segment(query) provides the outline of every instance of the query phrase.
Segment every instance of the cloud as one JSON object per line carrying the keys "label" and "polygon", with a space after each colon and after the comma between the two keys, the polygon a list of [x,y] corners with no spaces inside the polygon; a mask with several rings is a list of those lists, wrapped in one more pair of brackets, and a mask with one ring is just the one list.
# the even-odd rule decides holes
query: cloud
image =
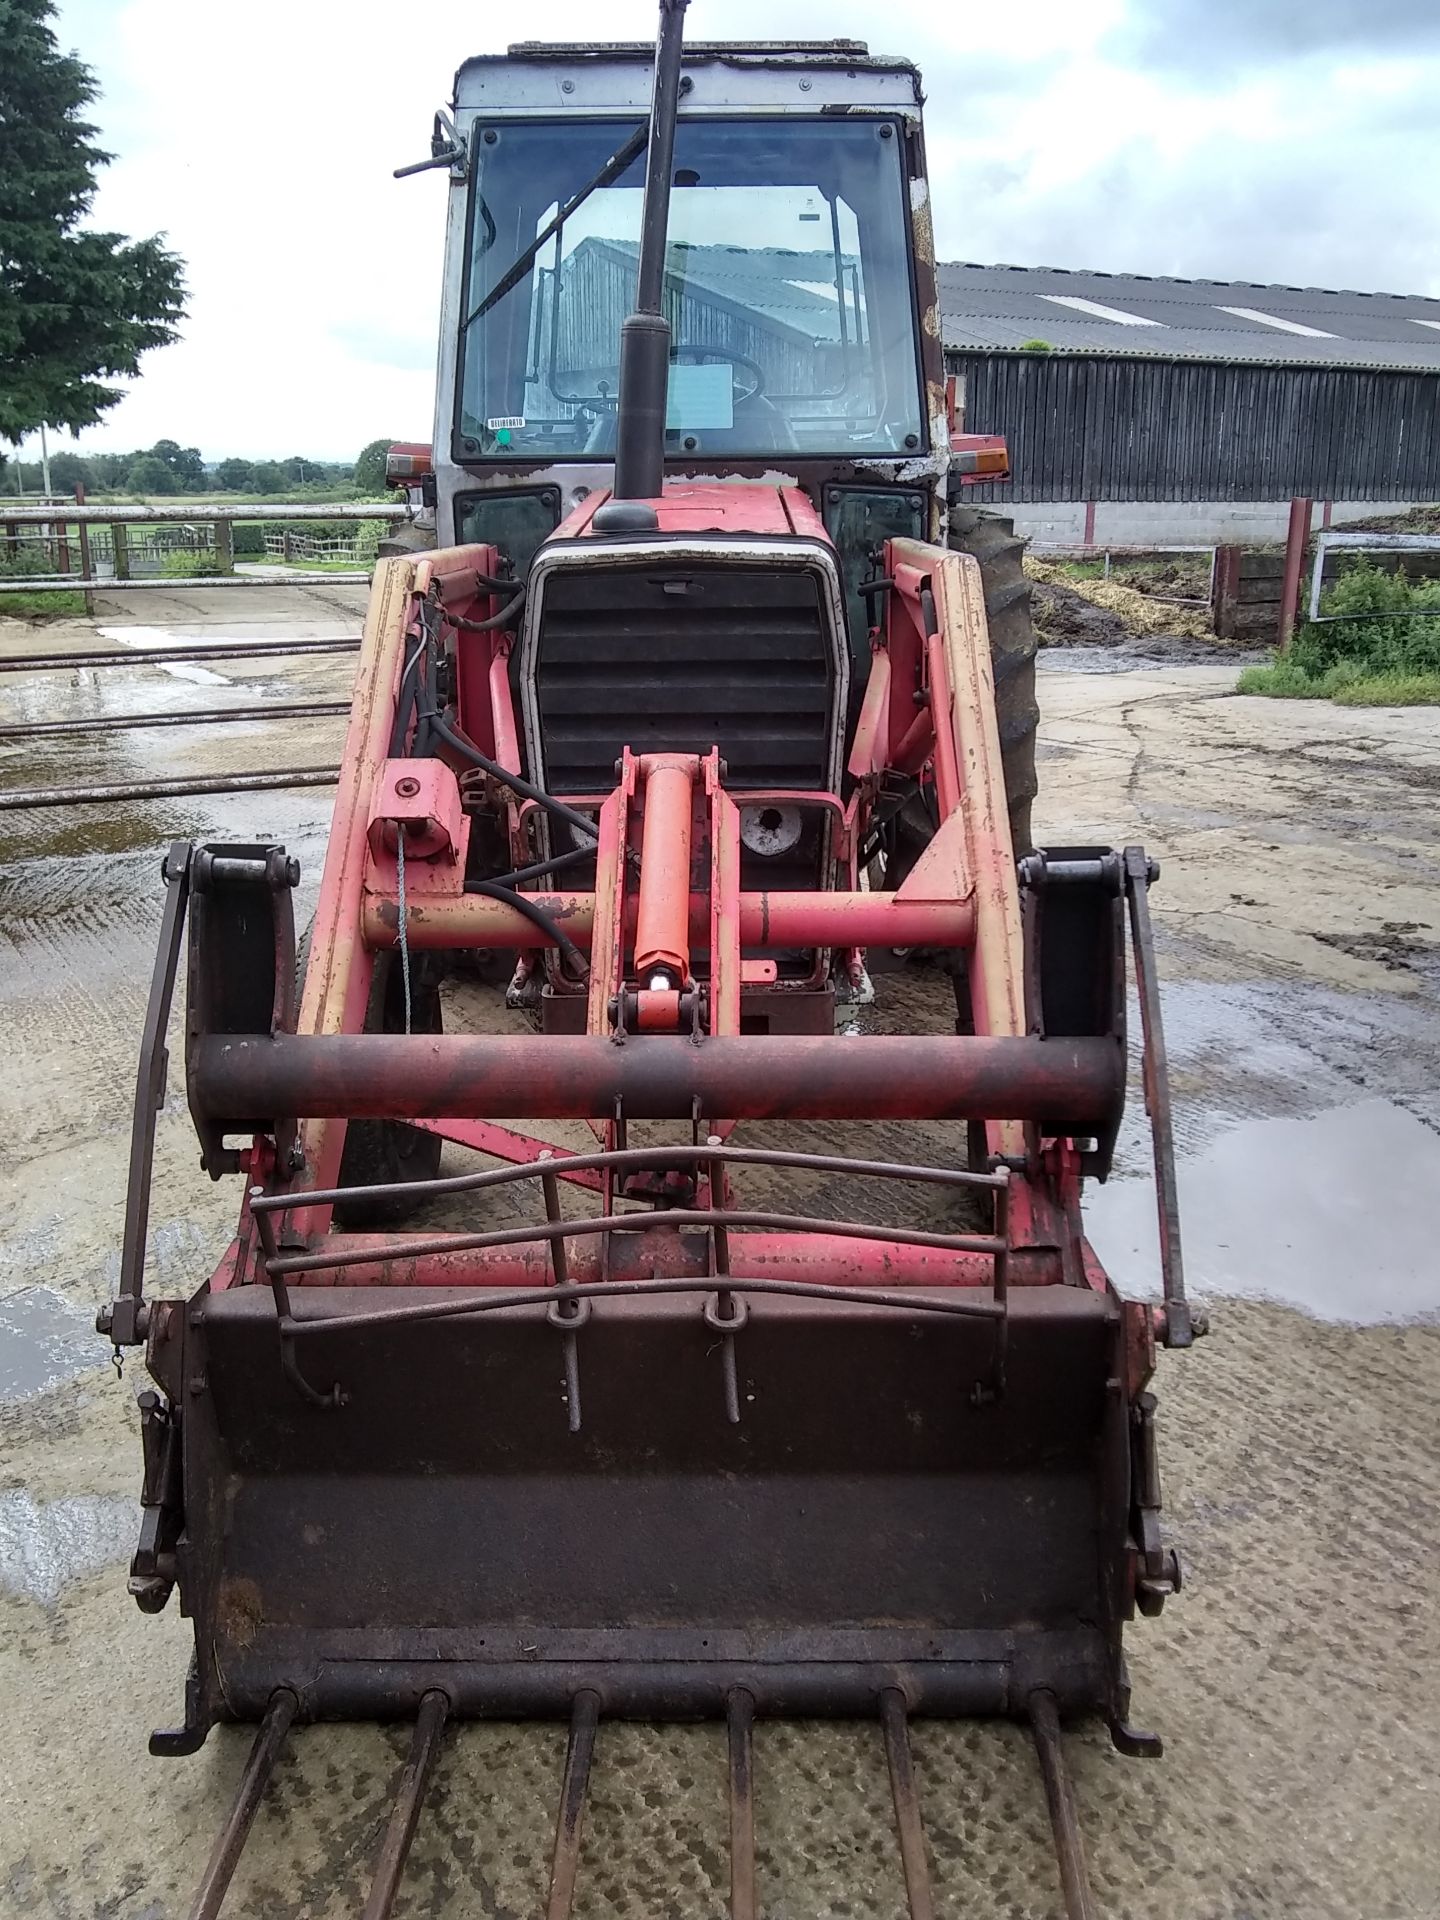
{"label": "cloud", "polygon": [[[163,228],[187,262],[192,300],[181,343],[151,355],[125,401],[82,445],[130,448],[169,435],[212,455],[348,457],[376,434],[422,439],[431,432],[445,193],[439,174],[395,183],[390,170],[427,152],[431,118],[464,56],[501,51],[511,37],[649,39],[654,0],[553,0],[527,15],[450,0],[410,9],[399,32],[392,0],[249,0],[243,14],[171,0],[60,0],[59,35],[95,67],[103,91],[94,115],[117,162],[102,176],[96,222],[137,236]],[[893,0],[878,17],[872,0],[792,0],[781,24],[791,38],[850,36],[913,58],[924,70],[937,242],[942,257],[1405,291],[1440,291],[1440,224],[1432,187],[1440,172],[1440,4],[1425,0],[1179,0],[1028,0],[1024,8]],[[777,29],[774,0],[692,0],[686,28],[693,39],[763,38]]]}
{"label": "cloud", "polygon": [[1211,75],[1241,66],[1342,55],[1411,54],[1440,43],[1440,10],[1433,0],[1311,0],[1193,0],[1141,0],[1114,29],[1113,42],[1117,55],[1136,64],[1179,68]]}

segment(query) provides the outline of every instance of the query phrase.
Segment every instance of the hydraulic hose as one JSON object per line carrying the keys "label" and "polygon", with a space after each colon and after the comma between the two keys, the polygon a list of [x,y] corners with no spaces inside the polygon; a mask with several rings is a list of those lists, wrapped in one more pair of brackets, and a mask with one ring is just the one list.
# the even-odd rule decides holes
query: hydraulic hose
{"label": "hydraulic hose", "polygon": [[589,973],[588,962],[579,948],[553,917],[537,904],[534,898],[497,882],[478,881],[467,883],[465,891],[497,899],[518,911],[549,939],[570,962],[578,977],[583,978]]}
{"label": "hydraulic hose", "polygon": [[[443,614],[445,621],[457,629],[470,633],[483,633],[505,628],[523,605],[526,595],[526,590],[523,585],[515,595],[494,614],[482,620],[477,620],[445,610]],[[508,582],[496,584],[507,586],[513,584]]]}
{"label": "hydraulic hose", "polygon": [[421,714],[421,718],[429,721],[434,733],[464,759],[513,791],[534,801],[553,815],[585,835],[591,849],[598,839],[596,825],[580,813],[521,776],[502,767],[461,734],[439,713],[433,710]]}

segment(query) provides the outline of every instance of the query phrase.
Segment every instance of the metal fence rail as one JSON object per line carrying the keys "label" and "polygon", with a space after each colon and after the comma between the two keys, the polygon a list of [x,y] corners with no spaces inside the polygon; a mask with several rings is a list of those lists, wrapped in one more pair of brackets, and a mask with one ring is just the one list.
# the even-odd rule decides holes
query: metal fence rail
{"label": "metal fence rail", "polygon": [[1362,615],[1322,615],[1319,609],[1327,554],[1335,551],[1440,553],[1440,536],[1425,534],[1393,534],[1333,531],[1326,529],[1315,536],[1310,588],[1308,619],[1313,623],[1361,618],[1380,620],[1402,618],[1440,618],[1440,611],[1433,609],[1416,609],[1406,613],[1378,613]]}
{"label": "metal fence rail", "polygon": [[[119,506],[85,502],[0,505],[0,558],[41,547],[54,572],[0,577],[0,595],[59,591],[110,592],[245,586],[366,584],[371,575],[368,567],[337,571],[235,572],[234,525],[249,523],[399,522],[411,518],[411,509],[405,502],[312,504],[220,503],[185,498],[173,506],[146,504]],[[162,564],[168,552],[187,552],[214,558],[214,572],[194,575],[150,573],[131,578],[132,561]],[[278,536],[285,559],[297,547],[302,558],[315,558],[329,546],[347,559],[356,557],[354,548],[283,532]],[[72,528],[80,559],[79,570],[70,568]],[[98,562],[108,556],[112,572],[100,573]],[[129,541],[132,528],[139,536],[133,549]]]}

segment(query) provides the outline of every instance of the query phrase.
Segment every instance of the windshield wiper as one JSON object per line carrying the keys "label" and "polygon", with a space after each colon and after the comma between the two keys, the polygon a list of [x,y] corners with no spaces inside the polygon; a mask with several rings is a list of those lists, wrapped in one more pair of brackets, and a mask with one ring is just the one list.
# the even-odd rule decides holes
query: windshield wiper
{"label": "windshield wiper", "polygon": [[623,172],[646,147],[649,133],[648,121],[640,124],[594,176],[572,196],[505,272],[471,313],[463,321],[459,331],[462,337],[471,325],[483,315],[526,276],[542,248],[588,198]]}

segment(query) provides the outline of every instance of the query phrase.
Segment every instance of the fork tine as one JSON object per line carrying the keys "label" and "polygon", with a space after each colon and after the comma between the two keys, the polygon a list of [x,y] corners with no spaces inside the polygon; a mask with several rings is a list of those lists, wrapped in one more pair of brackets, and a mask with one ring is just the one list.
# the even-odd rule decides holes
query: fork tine
{"label": "fork tine", "polygon": [[1053,1694],[1040,1688],[1030,1694],[1028,1703],[1032,1730],[1049,1808],[1068,1920],[1098,1920],[1088,1875],[1082,1837],[1072,1784],[1064,1761],[1057,1704]]}
{"label": "fork tine", "polygon": [[409,1755],[402,1771],[362,1920],[388,1920],[415,1832],[425,1791],[434,1765],[449,1708],[447,1695],[434,1689],[422,1697]]}
{"label": "fork tine", "polygon": [[215,1842],[190,1911],[190,1920],[214,1920],[221,1908],[266,1787],[298,1707],[296,1695],[283,1687],[273,1694],[258,1729],[227,1820]]}
{"label": "fork tine", "polygon": [[753,1775],[753,1740],[754,1698],[748,1690],[738,1687],[730,1692],[727,1702],[731,1868],[730,1899],[731,1920],[757,1920]]}
{"label": "fork tine", "polygon": [[914,1776],[905,1698],[898,1688],[886,1688],[881,1695],[881,1713],[909,1911],[912,1920],[935,1920],[921,1808]]}
{"label": "fork tine", "polygon": [[598,1723],[599,1695],[587,1688],[575,1695],[563,1785],[558,1814],[546,1920],[567,1920],[573,1904],[589,1778]]}

